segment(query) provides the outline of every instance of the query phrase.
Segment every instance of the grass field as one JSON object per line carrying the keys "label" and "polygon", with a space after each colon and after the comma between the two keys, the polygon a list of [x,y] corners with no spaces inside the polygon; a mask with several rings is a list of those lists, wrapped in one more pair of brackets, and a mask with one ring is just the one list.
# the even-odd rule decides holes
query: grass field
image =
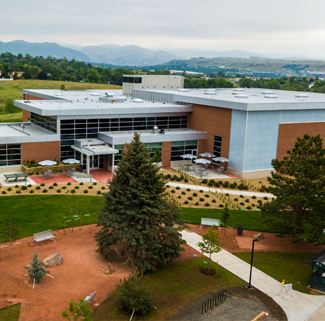
{"label": "grass field", "polygon": [[0,321],[17,321],[19,317],[20,311],[20,304],[16,304],[9,307],[2,309],[0,309]]}
{"label": "grass field", "polygon": [[[181,307],[188,305],[194,300],[206,294],[210,291],[218,291],[226,287],[237,285],[243,285],[245,282],[234,275],[230,272],[220,267],[218,269],[218,276],[207,276],[199,272],[201,259],[192,259],[171,264],[154,272],[144,274],[143,278],[143,282],[148,289],[152,291],[154,304],[158,310],[152,309],[151,313],[145,317],[134,317],[133,320],[167,320],[172,316],[178,313]],[[117,291],[107,298],[93,313],[93,317],[95,321],[108,320],[113,320],[120,321],[129,320],[131,314],[121,312],[118,308]]]}
{"label": "grass field", "polygon": [[14,81],[8,81],[0,82],[0,108],[3,107],[7,98],[11,98],[15,100],[19,100],[23,99],[22,89],[60,89],[61,85],[65,85],[65,90],[74,90],[97,89],[120,89],[123,87],[114,85],[102,84],[85,83],[71,82],[58,81],[42,80],[18,80]]}
{"label": "grass field", "polygon": [[[255,252],[253,264],[254,266],[280,282],[284,279],[286,283],[292,283],[295,290],[306,293],[306,288],[309,284],[309,279],[311,271],[311,266],[305,263],[309,259],[313,257],[314,253],[288,252]],[[251,252],[242,252],[233,254],[250,264],[251,260]]]}
{"label": "grass field", "polygon": [[[96,218],[102,208],[104,198],[95,196],[77,196],[55,195],[24,195],[20,196],[5,196],[1,198],[1,211],[0,232],[4,229],[5,223],[8,213],[10,213],[20,237],[26,237],[42,231],[62,229],[64,226],[64,216],[71,216],[69,209],[70,205],[75,209],[75,213],[81,216],[81,224],[84,225],[96,223]],[[0,243],[4,242],[4,238],[0,238]],[[74,223],[79,225],[79,220]],[[91,214],[88,216],[84,216],[84,214]]]}
{"label": "grass field", "polygon": [[0,115],[0,123],[17,122],[21,122],[23,121],[23,117],[22,112],[20,112],[18,113],[8,114]]}
{"label": "grass field", "polygon": [[[228,226],[232,226],[236,227],[240,225],[244,227],[244,229],[265,232],[273,232],[275,233],[280,231],[271,229],[261,224],[260,215],[260,211],[250,211],[234,210],[230,210],[230,217],[227,223]],[[193,224],[201,224],[201,217],[210,218],[221,219],[222,215],[222,209],[217,209],[195,208],[186,208],[182,208],[183,212],[183,219],[187,222]]]}

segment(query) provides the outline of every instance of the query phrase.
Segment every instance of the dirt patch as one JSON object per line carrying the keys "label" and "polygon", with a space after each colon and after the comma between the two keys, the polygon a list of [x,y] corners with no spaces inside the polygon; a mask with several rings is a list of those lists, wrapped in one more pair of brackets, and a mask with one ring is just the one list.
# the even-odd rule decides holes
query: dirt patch
{"label": "dirt patch", "polygon": [[[13,246],[13,256],[11,260],[8,246],[2,249],[2,262],[0,262],[0,273],[1,277],[0,288],[0,309],[16,303],[21,303],[20,321],[49,320],[61,320],[60,312],[68,308],[68,304],[71,299],[80,300],[96,290],[96,300],[99,305],[115,290],[122,279],[131,272],[131,268],[123,265],[123,260],[114,259],[109,261],[115,271],[113,274],[105,275],[102,271],[108,262],[95,252],[97,247],[93,235],[98,229],[95,224],[75,229],[73,233],[70,229],[66,229],[66,234],[61,230],[54,231],[56,243],[50,240],[40,242],[36,247],[33,241],[33,237],[23,238],[23,255],[20,257],[20,245]],[[55,279],[46,276],[43,282],[35,285],[35,290],[28,282],[28,276],[24,277],[27,272],[24,266],[30,263],[33,254],[37,250],[41,260],[52,254],[59,253],[63,258],[63,264],[55,267],[48,267],[49,274],[55,277]],[[188,245],[184,245],[185,251],[181,253],[181,257],[177,260],[190,259],[196,256],[201,257],[202,255]],[[98,306],[92,302],[93,307]]]}
{"label": "dirt patch", "polygon": [[[259,251],[276,252],[280,251],[285,252],[304,252],[317,253],[325,249],[325,245],[316,246],[312,243],[308,243],[303,241],[295,242],[290,238],[281,238],[276,236],[276,233],[271,233],[263,232],[259,242],[255,242],[254,251]],[[221,243],[222,248],[232,253],[240,252],[244,252],[251,251],[253,238],[261,232],[244,230],[242,236],[237,235],[237,229],[232,230],[228,228],[221,228],[220,230],[219,239]],[[209,227],[203,226],[202,228],[198,225],[189,224],[191,230],[200,235],[206,234]]]}
{"label": "dirt patch", "polygon": [[202,314],[202,304],[214,296],[211,292],[199,298],[187,306],[182,308],[179,313],[179,314],[169,319],[175,321],[191,321],[210,320],[227,321],[231,320],[242,321],[249,321],[258,315],[263,311],[269,313],[268,317],[261,320],[287,321],[286,315],[280,306],[271,298],[262,292],[256,289],[248,289],[244,286],[237,286],[235,287],[227,288],[227,297],[224,302]]}

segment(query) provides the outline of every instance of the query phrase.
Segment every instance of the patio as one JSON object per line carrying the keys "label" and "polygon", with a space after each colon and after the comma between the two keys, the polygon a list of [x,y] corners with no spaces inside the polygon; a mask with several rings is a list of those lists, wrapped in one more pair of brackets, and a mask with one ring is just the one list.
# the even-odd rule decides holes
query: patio
{"label": "patio", "polygon": [[222,171],[219,175],[219,173],[209,168],[205,170],[205,168],[194,164],[189,164],[189,165],[181,167],[182,166],[173,166],[173,168],[177,170],[185,173],[197,179],[201,179],[201,175],[197,172],[201,170],[202,170],[202,179],[222,179],[237,178],[237,176],[229,173],[225,171]]}

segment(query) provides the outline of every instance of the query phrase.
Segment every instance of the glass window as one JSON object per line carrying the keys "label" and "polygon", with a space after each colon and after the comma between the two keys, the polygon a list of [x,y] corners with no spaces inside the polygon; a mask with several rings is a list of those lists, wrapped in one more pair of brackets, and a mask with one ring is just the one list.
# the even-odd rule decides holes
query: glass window
{"label": "glass window", "polygon": [[178,161],[185,160],[179,156],[187,154],[192,154],[196,155],[197,153],[197,142],[196,140],[193,140],[189,141],[182,141],[172,142],[171,157],[171,161]]}
{"label": "glass window", "polygon": [[5,166],[20,165],[21,163],[21,145],[19,144],[1,144],[0,147],[0,166]]}

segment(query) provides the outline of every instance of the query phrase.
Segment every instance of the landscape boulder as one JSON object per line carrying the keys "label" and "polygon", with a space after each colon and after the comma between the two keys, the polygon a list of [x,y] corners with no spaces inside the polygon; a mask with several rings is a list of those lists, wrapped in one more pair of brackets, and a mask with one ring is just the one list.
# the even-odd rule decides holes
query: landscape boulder
{"label": "landscape boulder", "polygon": [[106,274],[113,274],[115,271],[113,267],[109,262],[107,265],[108,266],[105,266],[102,270],[103,273]]}
{"label": "landscape boulder", "polygon": [[57,253],[56,253],[54,254],[53,254],[44,259],[43,262],[45,264],[45,268],[46,267],[56,266],[59,265],[63,263],[63,257],[61,256]]}

